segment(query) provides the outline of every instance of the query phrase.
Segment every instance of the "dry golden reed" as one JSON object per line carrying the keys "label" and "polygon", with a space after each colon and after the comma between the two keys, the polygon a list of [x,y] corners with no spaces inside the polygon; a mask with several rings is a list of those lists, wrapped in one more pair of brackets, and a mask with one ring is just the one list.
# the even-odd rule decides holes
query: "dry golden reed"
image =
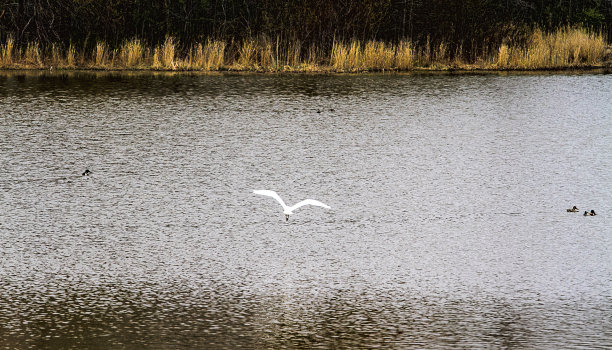
{"label": "dry golden reed", "polygon": [[223,66],[226,46],[226,43],[221,41],[212,41],[209,39],[204,47],[204,54],[203,58],[205,63],[205,68],[209,70],[217,70]]}
{"label": "dry golden reed", "polygon": [[56,44],[52,44],[51,51],[51,61],[50,63],[51,67],[59,67],[63,65],[63,60],[61,54],[60,47]]}
{"label": "dry golden reed", "polygon": [[257,44],[258,60],[257,65],[267,70],[272,70],[276,68],[276,53],[277,51],[273,49],[273,45],[270,41],[269,38],[264,36],[265,37],[260,38]]}
{"label": "dry golden reed", "polygon": [[239,49],[238,65],[244,68],[256,68],[256,46],[254,40],[244,40],[241,45]]}
{"label": "dry golden reed", "polygon": [[412,43],[408,39],[400,41],[395,50],[395,67],[401,70],[405,70],[412,69],[414,66],[415,55]]}
{"label": "dry golden reed", "polygon": [[502,44],[499,49],[497,64],[498,68],[499,68],[503,69],[508,67],[509,65],[510,50],[506,44]]}
{"label": "dry golden reed", "polygon": [[424,65],[426,66],[431,64],[432,62],[431,45],[430,38],[428,35],[427,38],[426,43],[421,55],[420,56],[420,64]]}
{"label": "dry golden reed", "polygon": [[202,43],[198,43],[190,49],[191,65],[191,69],[199,70],[203,70],[205,65],[204,53],[204,49]]}
{"label": "dry golden reed", "polygon": [[[224,65],[224,57],[226,44],[221,41],[215,41],[208,39],[205,44],[197,43],[191,46],[185,57],[181,59],[175,56],[173,65],[168,65],[169,49],[170,45],[167,43],[161,48],[156,48],[154,52],[153,61],[153,68],[158,69],[164,68],[169,69],[196,70],[213,71],[221,69]],[[163,57],[161,55],[166,52],[165,63],[162,64]]]}
{"label": "dry golden reed", "polygon": [[78,50],[71,43],[64,52],[58,44],[52,44],[43,50],[37,42],[26,43],[21,49],[16,48],[15,42],[10,36],[0,48],[0,68],[69,68],[189,70],[215,71],[227,69],[253,71],[318,71],[347,72],[389,70],[432,69],[437,70],[453,68],[474,69],[541,69],[596,66],[602,65],[605,58],[606,42],[603,35],[580,28],[563,27],[553,32],[545,32],[536,28],[520,46],[511,37],[495,48],[485,42],[469,54],[476,59],[466,63],[463,59],[463,47],[451,48],[447,41],[434,42],[428,37],[425,42],[415,43],[407,39],[394,43],[373,40],[362,42],[358,40],[342,41],[334,40],[330,52],[313,44],[305,48],[300,41],[278,36],[274,39],[264,36],[247,39],[236,43],[210,39],[184,47],[182,51],[174,37],[167,36],[162,44],[149,49],[137,38],[125,41],[117,49],[111,49],[105,42],[97,42],[90,54],[85,55],[85,49]]}
{"label": "dry golden reed", "polygon": [[160,58],[160,50],[157,46],[155,49],[154,47],[154,52],[152,60],[152,68],[155,69],[161,69],[162,67],[161,61]]}
{"label": "dry golden reed", "polygon": [[26,64],[31,65],[37,66],[38,67],[42,67],[42,59],[38,42],[34,42],[32,43],[28,43],[27,47],[26,48],[25,55],[24,59]]}
{"label": "dry golden reed", "polygon": [[365,66],[361,59],[363,55],[361,44],[358,40],[354,40],[347,44],[340,42],[334,42],[332,48],[331,58],[330,60],[331,66],[334,70],[342,72],[346,71],[347,72],[360,70]]}
{"label": "dry golden reed", "polygon": [[75,67],[75,64],[76,50],[72,44],[70,44],[68,49],[66,57],[67,65],[68,68],[72,68]]}
{"label": "dry golden reed", "polygon": [[104,67],[107,53],[107,47],[105,43],[103,42],[98,42],[94,51],[95,62],[95,66],[98,67]]}
{"label": "dry golden reed", "polygon": [[330,60],[330,64],[333,69],[337,71],[383,70],[404,70],[413,68],[415,63],[415,55],[412,42],[404,40],[395,45],[391,45],[381,41],[368,41],[364,46],[358,41],[353,41],[348,44],[335,42],[332,48],[332,52]]}
{"label": "dry golden reed", "polygon": [[386,45],[384,42],[378,41],[368,41],[365,46],[363,50],[363,67],[367,69],[379,69],[388,70],[394,68],[396,50],[391,46]]}
{"label": "dry golden reed", "polygon": [[140,65],[143,60],[145,50],[143,45],[139,39],[134,38],[133,40],[127,41],[121,46],[120,55],[123,65],[128,68],[135,68]]}
{"label": "dry golden reed", "polygon": [[173,70],[177,68],[177,64],[175,61],[175,45],[173,37],[167,36],[161,48],[161,61],[162,67],[168,69]]}
{"label": "dry golden reed", "polygon": [[4,46],[2,46],[1,54],[0,59],[0,64],[3,66],[9,66],[13,64],[14,39],[12,37],[8,37]]}
{"label": "dry golden reed", "polygon": [[552,33],[546,33],[539,29],[535,29],[524,47],[509,48],[502,45],[499,50],[497,62],[498,68],[524,69],[558,68],[569,67],[591,66],[599,64],[603,61],[606,43],[602,34],[591,33],[581,28],[563,27]]}
{"label": "dry golden reed", "polygon": [[301,42],[297,40],[288,42],[287,47],[286,61],[285,65],[286,67],[295,68],[299,67],[302,64],[301,59]]}
{"label": "dry golden reed", "polygon": [[434,59],[435,63],[441,65],[439,64],[444,65],[448,64],[448,46],[445,42],[441,41],[437,48],[437,49],[434,54]]}

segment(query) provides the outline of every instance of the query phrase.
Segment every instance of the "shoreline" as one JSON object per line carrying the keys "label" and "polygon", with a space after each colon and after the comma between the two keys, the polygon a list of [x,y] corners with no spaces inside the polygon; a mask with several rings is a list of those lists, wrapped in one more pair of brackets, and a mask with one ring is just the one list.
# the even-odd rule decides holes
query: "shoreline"
{"label": "shoreline", "polygon": [[295,70],[229,69],[208,70],[180,69],[128,68],[98,68],[94,67],[64,68],[46,68],[18,67],[0,68],[0,74],[13,73],[39,73],[43,74],[82,73],[148,73],[197,75],[238,74],[277,75],[352,75],[385,74],[409,75],[414,74],[527,74],[550,73],[581,73],[612,74],[612,65],[608,64],[576,67],[537,68],[529,69],[517,68],[505,69],[489,68],[457,68],[453,67],[437,68],[416,68],[404,70],[394,69],[339,71],[333,69],[307,70]]}

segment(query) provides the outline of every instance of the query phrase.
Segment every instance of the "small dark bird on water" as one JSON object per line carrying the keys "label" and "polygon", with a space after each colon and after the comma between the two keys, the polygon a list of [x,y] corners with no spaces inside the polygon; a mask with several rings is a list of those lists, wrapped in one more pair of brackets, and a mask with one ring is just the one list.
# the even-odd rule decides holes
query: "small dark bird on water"
{"label": "small dark bird on water", "polygon": [[91,173],[92,172],[88,169],[86,169],[82,174],[82,176],[89,176]]}
{"label": "small dark bird on water", "polygon": [[567,208],[567,212],[577,212],[580,210],[575,206],[572,207],[574,208],[568,209]]}
{"label": "small dark bird on water", "polygon": [[585,211],[583,215],[586,216],[593,216],[597,215],[594,210],[589,211],[591,212]]}

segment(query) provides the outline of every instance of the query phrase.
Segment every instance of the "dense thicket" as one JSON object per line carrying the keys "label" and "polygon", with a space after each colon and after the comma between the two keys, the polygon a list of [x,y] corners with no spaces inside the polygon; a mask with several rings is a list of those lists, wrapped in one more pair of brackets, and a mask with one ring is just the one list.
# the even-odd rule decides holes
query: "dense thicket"
{"label": "dense thicket", "polygon": [[304,45],[316,44],[320,48],[329,48],[334,40],[366,40],[373,39],[393,42],[406,38],[416,43],[444,41],[451,45],[450,51],[460,51],[468,57],[484,52],[487,45],[497,45],[507,37],[520,38],[523,31],[535,25],[545,30],[567,25],[579,25],[606,33],[607,38],[612,38],[612,0],[346,0],[330,1],[308,0],[92,0],[0,0],[0,41],[12,35],[18,48],[28,42],[72,44],[86,48],[94,46],[97,41],[103,41],[115,47],[127,39],[138,37],[150,45],[157,45],[169,34],[185,45],[211,37],[229,42],[259,35],[300,41]]}

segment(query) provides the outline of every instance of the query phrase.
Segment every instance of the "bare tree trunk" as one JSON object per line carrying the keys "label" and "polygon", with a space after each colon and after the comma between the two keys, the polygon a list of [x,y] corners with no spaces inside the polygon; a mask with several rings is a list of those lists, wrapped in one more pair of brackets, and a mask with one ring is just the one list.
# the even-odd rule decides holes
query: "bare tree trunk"
{"label": "bare tree trunk", "polygon": [[164,0],[163,5],[163,9],[165,20],[165,34],[169,34],[170,32],[170,16],[168,4],[168,0]]}
{"label": "bare tree trunk", "polygon": [[406,0],[404,0],[403,5],[402,23],[402,27],[401,36],[399,39],[401,40],[405,38],[406,17],[407,9],[407,5]]}
{"label": "bare tree trunk", "polygon": [[20,47],[24,30],[25,15],[25,11],[24,0],[19,0],[18,5],[17,17],[16,21],[17,29],[17,38],[15,38],[16,42],[16,47]]}

